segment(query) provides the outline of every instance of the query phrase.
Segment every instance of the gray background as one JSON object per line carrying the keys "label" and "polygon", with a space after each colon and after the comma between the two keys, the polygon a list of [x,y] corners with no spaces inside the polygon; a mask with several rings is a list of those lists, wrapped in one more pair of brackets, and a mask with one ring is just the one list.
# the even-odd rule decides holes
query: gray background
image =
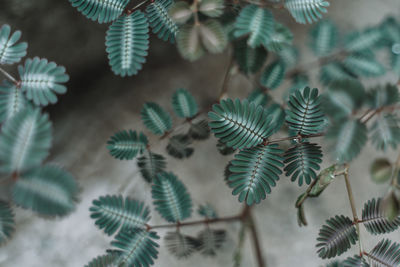
{"label": "gray background", "polygon": [[[28,211],[16,208],[17,231],[13,239],[5,246],[0,248],[0,266],[82,266],[95,256],[103,254],[111,239],[96,228],[90,218],[88,209],[92,200],[100,195],[120,193],[151,203],[149,186],[142,181],[134,161],[118,161],[111,158],[105,147],[105,142],[116,130],[129,128],[143,130],[139,114],[142,104],[146,101],[156,101],[171,112],[170,97],[175,88],[186,87],[193,93],[203,107],[215,98],[220,87],[228,59],[228,54],[207,56],[194,63],[186,62],[179,57],[174,46],[152,38],[149,59],[139,76],[123,79],[113,75],[109,69],[104,49],[104,37],[107,25],[99,25],[85,18],[69,5],[68,1],[32,0],[0,0],[0,24],[7,23],[23,32],[23,39],[29,42],[28,56],[44,57],[66,66],[71,77],[68,94],[61,97],[58,105],[46,108],[54,123],[54,143],[50,160],[64,166],[75,175],[82,189],[77,210],[66,218],[52,220],[40,218]],[[319,199],[306,201],[306,211],[310,226],[301,228],[297,226],[294,203],[298,195],[306,189],[289,182],[283,175],[281,180],[270,196],[254,209],[264,255],[270,266],[319,266],[327,262],[319,259],[315,252],[315,241],[319,228],[324,221],[335,214],[351,215],[343,179],[335,181]],[[215,147],[216,140],[211,137],[208,141],[195,144],[195,153],[190,159],[182,161],[168,158],[168,169],[177,174],[185,183],[192,196],[194,204],[213,203],[220,216],[236,214],[242,208],[223,181],[223,170],[230,157],[220,156]],[[400,16],[400,0],[332,0],[327,17],[332,18],[343,32],[379,23],[386,15]],[[383,195],[387,189],[386,185],[376,186],[369,179],[368,168],[373,159],[384,155],[368,145],[351,165],[350,176],[359,213],[365,200]],[[162,245],[156,266],[231,266],[232,256],[237,240],[238,224],[218,224],[213,228],[227,228],[230,242],[226,243],[217,258],[205,258],[197,254],[187,260],[176,261]],[[295,34],[295,43],[303,48],[302,61],[308,62],[312,59],[306,46],[309,27],[295,24],[285,11],[274,11],[275,18],[289,26]],[[253,87],[242,77],[238,75],[231,79],[229,93],[233,97],[245,97]],[[246,238],[243,266],[255,266],[251,243]],[[166,143],[150,137],[154,152],[165,154]],[[363,231],[363,239],[367,248],[372,248],[379,238],[370,235]],[[152,211],[152,224],[162,223],[160,216]],[[193,227],[182,230],[190,234],[198,232],[202,227]],[[385,155],[394,160],[397,155],[393,150]],[[399,241],[399,231],[387,236]],[[355,246],[341,258],[358,252]],[[325,157],[323,167],[330,166],[330,157]],[[366,80],[364,84],[375,85],[378,80]],[[389,75],[384,80],[394,82],[397,78]],[[10,72],[15,73],[15,68],[7,68]],[[313,80],[311,86],[319,86]],[[329,152],[324,146],[324,152]]]}

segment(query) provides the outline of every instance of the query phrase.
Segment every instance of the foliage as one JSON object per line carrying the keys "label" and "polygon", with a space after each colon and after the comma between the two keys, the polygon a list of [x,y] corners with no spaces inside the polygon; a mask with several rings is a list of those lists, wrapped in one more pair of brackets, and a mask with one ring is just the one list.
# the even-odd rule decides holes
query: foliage
{"label": "foliage", "polygon": [[154,0],[147,6],[146,11],[149,23],[152,29],[153,33],[157,34],[159,38],[165,41],[169,40],[173,42],[178,31],[178,27],[169,15],[168,10],[171,5],[173,1],[171,0]]}
{"label": "foliage", "polygon": [[194,117],[197,113],[198,111],[198,107],[196,102],[193,96],[185,89],[179,89],[173,94],[172,99],[172,105],[175,112],[179,117],[184,118],[190,118]]}
{"label": "foliage", "polygon": [[13,64],[19,62],[21,58],[26,57],[28,44],[25,42],[18,42],[21,37],[21,31],[16,31],[11,34],[11,27],[5,23],[0,29],[0,65],[7,64]]}
{"label": "foliage", "polygon": [[130,160],[134,158],[139,154],[142,154],[145,149],[148,142],[147,138],[141,131],[138,135],[136,131],[129,130],[129,131],[124,130],[116,133],[107,143],[107,147],[109,150],[111,155],[116,158],[121,160],[125,159]]}
{"label": "foliage", "polygon": [[143,107],[141,111],[141,117],[144,124],[152,133],[156,134],[161,135],[165,134],[168,130],[170,130],[172,126],[172,122],[171,118],[167,112],[161,108],[158,104],[154,103],[146,103]]}
{"label": "foliage", "polygon": [[289,11],[295,20],[299,23],[305,24],[306,23],[312,23],[316,21],[322,17],[322,13],[326,13],[327,11],[326,7],[329,7],[329,2],[325,0],[285,0],[285,6]]}
{"label": "foliage", "polygon": [[4,244],[10,239],[12,235],[15,231],[15,223],[14,214],[8,202],[0,201],[0,245]]}

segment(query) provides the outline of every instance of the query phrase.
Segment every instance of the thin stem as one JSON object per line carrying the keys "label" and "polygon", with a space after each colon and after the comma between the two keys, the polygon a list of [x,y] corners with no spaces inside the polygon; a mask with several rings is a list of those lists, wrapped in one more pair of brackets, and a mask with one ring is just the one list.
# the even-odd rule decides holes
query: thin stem
{"label": "thin stem", "polygon": [[253,243],[254,248],[256,253],[257,266],[260,267],[265,267],[267,266],[265,261],[263,255],[261,248],[261,246],[258,236],[259,238],[258,232],[257,234],[257,229],[255,224],[254,219],[251,213],[251,211],[249,208],[248,215],[248,219],[250,231]]}
{"label": "thin stem", "polygon": [[127,10],[126,12],[128,15],[132,13],[137,9],[149,1],[150,0],[145,0],[141,2],[135,6]]}
{"label": "thin stem", "polygon": [[350,204],[353,216],[353,220],[355,224],[358,237],[358,239],[360,255],[361,257],[363,254],[363,248],[361,238],[359,223],[359,221],[356,209],[354,198],[350,182],[348,175],[348,167],[347,165],[346,170],[343,174],[343,175],[345,179],[346,187]]}
{"label": "thin stem", "polygon": [[198,12],[198,0],[194,0],[193,3],[193,8],[194,20],[194,24],[197,26],[201,25],[200,24]]}
{"label": "thin stem", "polygon": [[0,66],[0,72],[8,79],[17,86],[19,86],[20,82],[18,81],[11,75],[3,69]]}
{"label": "thin stem", "polygon": [[223,98],[227,92],[229,87],[228,86],[229,81],[230,77],[231,70],[234,63],[233,57],[231,56],[225,73],[224,78],[221,89],[220,93],[218,97],[218,99],[219,101],[223,99]]}

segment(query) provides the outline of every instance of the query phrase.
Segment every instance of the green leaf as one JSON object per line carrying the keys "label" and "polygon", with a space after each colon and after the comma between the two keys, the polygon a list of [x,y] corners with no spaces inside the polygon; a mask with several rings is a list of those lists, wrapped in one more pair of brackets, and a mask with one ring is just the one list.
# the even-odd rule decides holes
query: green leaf
{"label": "green leaf", "polygon": [[260,89],[255,89],[248,95],[247,99],[250,103],[252,102],[257,106],[265,106],[267,103],[269,99],[269,97],[267,93]]}
{"label": "green leaf", "polygon": [[8,64],[10,65],[18,62],[27,54],[27,50],[28,44],[25,42],[18,42],[21,37],[21,31],[16,31],[11,34],[11,29],[9,25],[5,24],[0,29],[0,65]]}
{"label": "green leaf", "polygon": [[330,116],[334,119],[340,119],[345,118],[350,115],[356,110],[360,108],[363,104],[365,97],[365,91],[363,85],[359,81],[355,80],[344,80],[340,81],[336,81],[329,86],[329,90],[324,94],[321,107],[323,108],[324,112]]}
{"label": "green leaf", "polygon": [[149,156],[145,156],[145,155],[139,158],[138,159],[137,164],[143,177],[147,182],[151,183],[158,173],[164,172],[166,169],[166,161],[164,157],[164,156],[155,153],[149,152]]}
{"label": "green leaf", "polygon": [[253,48],[247,45],[247,40],[243,39],[234,43],[234,57],[241,71],[246,74],[253,74],[258,72],[264,64],[267,58],[267,51],[262,47]]}
{"label": "green leaf", "polygon": [[396,85],[388,84],[387,85],[383,87],[379,86],[373,89],[368,92],[368,100],[369,104],[372,108],[377,109],[383,107],[392,105],[397,103],[400,101],[400,97],[399,92]]}
{"label": "green leaf", "polygon": [[0,168],[2,172],[10,173],[15,172],[21,172],[38,165],[47,157],[51,144],[52,138],[51,123],[48,118],[48,114],[41,114],[39,109],[34,109],[28,108],[20,111],[6,122],[3,126],[0,138]]}
{"label": "green leaf", "polygon": [[351,246],[355,244],[358,239],[358,236],[356,232],[356,229],[351,219],[342,215],[341,216],[335,215],[337,216],[333,217],[326,221],[326,225],[323,225],[320,231],[317,239],[318,243],[316,246],[318,249],[317,253],[322,259],[331,258],[340,255],[348,250]]}
{"label": "green leaf", "polygon": [[400,134],[399,119],[393,114],[378,114],[377,118],[371,128],[371,139],[376,148],[380,150],[385,151],[391,146],[395,150],[400,142]]}
{"label": "green leaf", "polygon": [[355,32],[350,34],[346,37],[345,44],[345,49],[349,52],[359,52],[365,50],[374,49],[374,48],[379,41],[383,38],[383,32],[378,28],[370,28],[362,32]]}
{"label": "green leaf", "polygon": [[286,103],[289,99],[290,95],[292,95],[296,90],[303,89],[306,87],[308,87],[310,83],[309,77],[307,75],[303,74],[297,74],[291,77],[291,85],[286,91],[283,96],[283,99]]}
{"label": "green leaf", "polygon": [[228,100],[223,100],[218,104],[213,104],[213,110],[208,113],[210,120],[209,125],[216,138],[218,138],[229,147],[233,147],[235,149],[240,148],[238,149],[253,147],[265,141],[272,133],[271,123],[272,117],[267,113],[265,109],[252,103],[247,100],[243,100],[242,103],[238,98],[234,101],[227,99]]}
{"label": "green leaf", "polygon": [[283,62],[287,69],[289,69],[293,67],[297,64],[299,55],[298,49],[296,47],[292,46],[283,46],[282,49],[277,52],[281,61]]}
{"label": "green leaf", "polygon": [[109,253],[110,254],[103,255],[92,259],[85,267],[113,267],[115,266],[113,262],[114,262],[116,256],[115,254]]}
{"label": "green leaf", "polygon": [[198,107],[196,102],[192,94],[185,89],[180,89],[176,90],[172,97],[172,105],[175,112],[178,116],[178,117],[185,118],[190,118],[194,117],[197,113],[198,111]]}
{"label": "green leaf", "polygon": [[191,156],[193,154],[194,150],[192,147],[188,147],[192,144],[190,137],[188,135],[182,134],[177,134],[179,135],[172,136],[169,140],[169,142],[166,148],[169,155],[179,159],[187,158]]}
{"label": "green leaf", "polygon": [[184,235],[178,232],[167,232],[167,233],[164,239],[165,244],[169,252],[179,259],[183,259],[189,257],[192,253],[196,251],[196,247],[199,245],[199,241],[192,237]]}
{"label": "green leaf", "polygon": [[311,90],[308,86],[303,89],[298,89],[290,96],[288,104],[289,109],[286,112],[286,121],[288,124],[290,129],[301,135],[306,135],[319,133],[322,129],[324,124],[324,114],[321,109],[320,104],[320,98],[318,95],[318,89],[315,88]]}
{"label": "green leaf", "polygon": [[318,56],[325,56],[331,53],[334,49],[337,43],[338,39],[338,32],[337,28],[335,24],[329,20],[323,20],[316,25],[311,31],[311,47],[314,53]]}
{"label": "green leaf", "polygon": [[0,84],[0,122],[3,122],[11,118],[21,110],[29,105],[29,102],[27,101],[20,88],[9,82],[5,80],[1,86]]}
{"label": "green leaf", "polygon": [[55,62],[48,62],[47,59],[42,59],[35,57],[35,58],[26,60],[24,66],[20,65],[19,64],[18,69],[21,81],[21,89],[26,95],[27,99],[32,100],[37,105],[47,106],[49,103],[53,104],[57,102],[57,94],[62,94],[66,93],[67,89],[63,83],[65,83],[69,80],[69,76],[65,72],[65,68],[61,66],[57,66]]}
{"label": "green leaf", "polygon": [[221,248],[226,239],[226,231],[224,230],[214,230],[207,228],[206,228],[198,234],[198,239],[200,242],[200,246],[199,244],[198,248],[203,255],[208,256],[214,256],[216,255],[216,251]]}
{"label": "green leaf", "polygon": [[327,64],[326,64],[320,68],[319,79],[323,85],[328,85],[334,82],[342,80],[348,80],[353,78],[352,74],[350,73],[349,72],[341,62],[332,62]]}
{"label": "green leaf", "polygon": [[384,67],[381,63],[376,60],[375,56],[371,53],[354,53],[347,57],[343,62],[346,68],[352,73],[359,76],[370,77],[375,77],[383,75],[386,71]]}
{"label": "green leaf", "polygon": [[112,24],[109,27],[106,34],[106,51],[108,54],[109,64],[112,70],[116,75],[120,75],[122,77],[136,75],[142,68],[142,64],[146,62],[146,57],[148,53],[149,45],[149,31],[148,29],[149,25],[145,16],[142,12],[138,10],[129,15],[124,15],[120,17]]}
{"label": "green leaf", "polygon": [[142,229],[136,228],[128,231],[120,231],[111,244],[115,250],[117,256],[114,261],[114,266],[150,266],[154,264],[154,260],[157,259],[159,245],[153,240],[160,239],[156,232],[149,232]]}
{"label": "green leaf", "polygon": [[218,17],[222,15],[223,13],[224,5],[224,1],[222,0],[201,0],[199,6],[199,11],[203,14],[210,17]]}
{"label": "green leaf", "polygon": [[377,267],[383,266],[388,267],[395,267],[400,265],[400,244],[387,239],[383,239],[378,243],[368,255],[370,260],[372,264],[372,266]]}
{"label": "green leaf", "polygon": [[391,162],[386,158],[377,158],[379,159],[375,159],[371,166],[370,171],[371,177],[374,182],[378,184],[384,183],[390,180],[392,175],[392,172],[393,168]]}
{"label": "green leaf", "polygon": [[271,105],[266,108],[266,112],[272,119],[270,124],[272,129],[272,134],[277,132],[280,130],[283,125],[285,121],[286,113],[283,107],[280,105],[276,103],[272,103]]}
{"label": "green leaf", "polygon": [[194,123],[191,123],[190,126],[188,134],[192,139],[197,140],[203,140],[207,139],[210,135],[210,129],[208,125],[208,121],[204,119]]}
{"label": "green leaf", "polygon": [[110,0],[106,1],[102,0],[69,0],[73,7],[76,7],[78,11],[82,13],[86,18],[90,19],[99,23],[108,23],[118,18],[122,13],[130,1],[128,0]]}
{"label": "green leaf", "polygon": [[100,229],[104,229],[104,232],[110,236],[114,234],[117,230],[126,231],[136,228],[145,228],[146,223],[150,220],[150,211],[148,207],[144,206],[144,203],[126,197],[125,199],[119,195],[106,196],[102,196],[97,199],[93,200],[92,205],[89,209],[91,213],[90,217],[95,220],[95,223]]}
{"label": "green leaf", "polygon": [[321,147],[316,144],[314,144],[306,142],[294,145],[285,152],[284,157],[285,158],[284,163],[287,164],[284,169],[286,176],[292,176],[290,180],[293,182],[297,180],[300,187],[303,183],[304,180],[306,184],[310,184],[312,180],[316,179],[317,175],[315,171],[320,169],[319,165],[322,161],[322,154]]}
{"label": "green leaf", "polygon": [[158,38],[159,38],[165,41],[169,40],[172,44],[175,40],[175,37],[178,31],[178,27],[169,15],[168,10],[173,2],[172,0],[154,0],[146,7],[146,11],[149,23],[151,27],[154,34],[157,34]]}
{"label": "green leaf", "polygon": [[240,37],[249,34],[249,38],[247,40],[248,45],[254,48],[262,44],[267,37],[274,31],[274,21],[272,13],[267,9],[262,8],[255,5],[247,5],[241,10],[239,15],[236,20],[234,33],[235,37]]}
{"label": "green leaf", "polygon": [[290,13],[295,20],[297,22],[302,24],[311,23],[315,22],[322,18],[322,13],[327,13],[326,7],[329,7],[329,2],[325,0],[285,0],[284,6]]}
{"label": "green leaf", "polygon": [[12,189],[12,198],[15,203],[26,209],[30,209],[42,215],[49,216],[63,216],[71,212],[75,207],[75,202],[77,197],[78,189],[77,183],[71,174],[58,167],[50,165],[44,165],[24,173],[18,178]]}
{"label": "green leaf", "polygon": [[188,3],[183,1],[178,1],[174,3],[173,3],[168,10],[168,14],[171,19],[177,24],[185,24],[188,20],[192,18],[193,14],[193,12],[190,7]]}
{"label": "green leaf", "polygon": [[370,265],[366,262],[364,258],[362,258],[358,255],[356,255],[352,257],[348,257],[345,261],[344,260],[340,266],[341,267],[370,267]]}
{"label": "green leaf", "polygon": [[279,179],[279,175],[282,173],[281,169],[284,165],[282,155],[283,151],[279,149],[277,144],[273,144],[265,146],[263,144],[253,148],[243,150],[235,155],[235,159],[231,161],[229,170],[233,173],[228,177],[229,185],[233,190],[232,194],[238,196],[240,202],[246,202],[246,204],[250,206],[254,203],[258,203],[266,198],[266,195],[271,193],[271,187],[274,187]]}
{"label": "green leaf", "polygon": [[342,121],[332,125],[328,130],[326,137],[327,139],[331,139],[332,144],[331,147],[336,160],[340,162],[348,162],[357,157],[366,143],[367,139],[367,129],[365,125],[358,120],[350,119]]}
{"label": "green leaf", "polygon": [[190,217],[192,212],[192,201],[189,194],[186,189],[183,183],[172,173],[165,173],[159,173],[153,181],[152,189],[152,193],[153,203],[161,216],[169,222],[178,222]]}
{"label": "green leaf", "polygon": [[170,115],[157,104],[156,103],[148,102],[149,103],[145,103],[141,111],[141,117],[144,124],[151,132],[158,135],[162,135],[164,134],[171,129],[172,125],[172,121]]}
{"label": "green leaf", "polygon": [[0,245],[2,245],[6,243],[10,240],[12,236],[15,231],[16,226],[15,223],[14,214],[9,203],[0,200]]}
{"label": "green leaf", "polygon": [[289,28],[288,28],[280,23],[276,22],[274,24],[274,31],[270,34],[263,40],[263,44],[267,50],[277,53],[281,51],[285,48],[292,45],[293,37],[293,35]]}
{"label": "green leaf", "polygon": [[208,219],[214,219],[218,218],[217,212],[215,210],[211,205],[207,203],[208,204],[202,205],[200,205],[198,209],[198,213],[199,215],[204,217]]}
{"label": "green leaf", "polygon": [[260,83],[267,88],[272,90],[277,88],[281,85],[284,80],[286,70],[285,65],[282,61],[277,60],[266,67],[262,73],[260,79]]}
{"label": "green leaf", "polygon": [[110,139],[107,143],[107,148],[109,149],[110,153],[114,158],[122,160],[127,159],[125,160],[130,160],[134,158],[139,154],[141,154],[146,150],[146,146],[148,143],[147,137],[141,132],[139,134],[135,131],[129,130],[130,131],[125,130],[118,132],[113,136]]}
{"label": "green leaf", "polygon": [[227,35],[219,21],[212,19],[210,19],[205,22],[201,24],[200,25],[199,32],[202,43],[206,50],[211,53],[219,53],[223,51],[227,45],[228,41]]}
{"label": "green leaf", "polygon": [[195,25],[187,24],[180,28],[177,37],[177,46],[178,50],[182,57],[190,61],[194,61],[198,59],[203,56],[205,52],[200,40],[200,25],[194,24]]}
{"label": "green leaf", "polygon": [[221,155],[225,155],[224,156],[232,154],[237,151],[235,150],[237,149],[234,149],[230,147],[229,147],[224,143],[220,141],[219,140],[216,146]]}
{"label": "green leaf", "polygon": [[364,207],[362,213],[362,221],[365,227],[368,232],[375,235],[388,233],[392,232],[397,229],[400,225],[400,216],[398,216],[393,220],[391,221],[385,216],[382,204],[382,199],[378,198],[379,199],[372,199],[364,204]]}

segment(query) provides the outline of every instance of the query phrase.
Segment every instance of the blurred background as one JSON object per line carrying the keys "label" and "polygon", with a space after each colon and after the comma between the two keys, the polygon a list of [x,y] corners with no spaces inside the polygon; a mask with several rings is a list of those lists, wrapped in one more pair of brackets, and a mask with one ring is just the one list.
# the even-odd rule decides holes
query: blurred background
{"label": "blurred background", "polygon": [[[149,186],[143,181],[134,161],[117,161],[109,155],[105,145],[108,138],[120,129],[145,130],[140,121],[140,110],[146,101],[156,102],[171,112],[170,98],[176,88],[187,88],[204,108],[217,97],[229,59],[229,51],[223,54],[206,56],[192,64],[180,58],[175,47],[152,36],[147,62],[138,76],[123,78],[115,76],[108,65],[104,42],[107,25],[100,25],[85,18],[65,0],[61,1],[45,0],[0,0],[0,25],[7,23],[14,29],[22,30],[22,40],[29,42],[28,57],[39,56],[65,66],[70,77],[67,94],[60,97],[58,104],[46,108],[53,122],[54,142],[49,161],[62,165],[75,175],[81,188],[80,201],[75,212],[64,218],[52,220],[37,217],[30,212],[20,209],[16,211],[17,231],[13,239],[5,246],[0,248],[0,266],[10,267],[19,266],[82,266],[98,255],[103,255],[112,239],[97,229],[90,217],[88,209],[93,199],[106,194],[122,194],[151,203]],[[284,175],[270,197],[253,209],[265,258],[269,266],[321,266],[327,263],[316,256],[315,241],[319,229],[326,219],[337,214],[351,216],[344,181],[340,178],[330,186],[320,198],[306,202],[305,207],[310,226],[301,228],[297,227],[295,203],[297,196],[305,190],[290,182]],[[168,157],[168,170],[176,173],[186,185],[196,205],[210,202],[221,216],[233,215],[240,211],[241,206],[224,182],[223,170],[232,156],[221,156],[215,147],[216,139],[211,138],[204,142],[194,144],[195,149],[194,156],[182,161]],[[336,22],[343,33],[379,23],[388,15],[400,17],[400,0],[332,0],[326,16]],[[375,158],[385,156],[395,160],[396,151],[390,151],[385,155],[369,145],[351,165],[350,176],[359,213],[367,199],[384,195],[387,189],[386,185],[378,186],[371,182],[369,175],[369,166]],[[228,229],[228,241],[216,258],[205,258],[198,253],[186,260],[176,260],[162,245],[156,266],[231,266],[233,253],[237,242],[238,224],[217,224],[212,227]],[[297,25],[285,10],[275,10],[274,18],[289,27],[294,34],[294,43],[302,50],[300,61],[309,62],[313,58],[307,48],[309,25]],[[229,83],[229,97],[245,97],[254,88],[245,78],[239,74],[232,77]],[[243,266],[255,266],[254,255],[251,244],[246,236]],[[166,142],[161,142],[150,138],[154,152],[165,154]],[[387,81],[395,82],[398,78],[388,75],[380,80],[366,80],[364,84],[370,86]],[[367,248],[372,248],[378,239],[362,232]],[[158,224],[163,222],[157,213],[152,212],[152,223]],[[202,227],[184,228],[183,233],[197,233]],[[400,230],[389,236],[395,241],[400,241]],[[323,167],[331,166],[332,162],[328,155],[324,159]],[[352,255],[358,250],[355,246],[340,258]],[[320,87],[313,78],[309,84],[313,87]],[[16,74],[15,66],[6,69],[11,73]],[[325,154],[330,152],[323,146]],[[279,88],[288,87],[286,83]]]}

